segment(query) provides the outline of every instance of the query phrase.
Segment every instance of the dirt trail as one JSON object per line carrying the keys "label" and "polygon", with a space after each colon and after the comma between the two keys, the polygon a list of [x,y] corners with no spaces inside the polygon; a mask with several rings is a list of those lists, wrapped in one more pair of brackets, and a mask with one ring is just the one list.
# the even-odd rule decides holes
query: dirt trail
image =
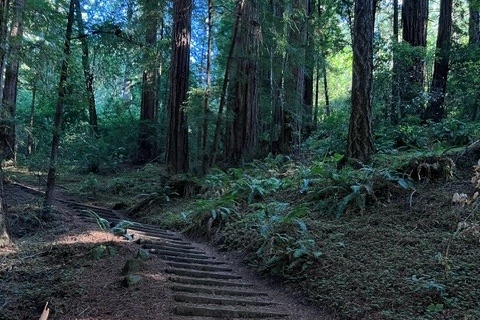
{"label": "dirt trail", "polygon": [[[230,319],[239,318],[262,319],[332,319],[310,306],[303,305],[271,285],[264,279],[260,279],[247,270],[226,254],[222,255],[207,245],[193,242],[181,234],[164,230],[152,225],[140,224],[129,228],[127,232],[133,236],[137,244],[149,252],[158,256],[166,265],[165,271],[168,275],[169,285],[174,300],[173,313],[177,316],[171,319],[194,319],[217,318]],[[126,218],[119,214],[108,210],[95,211],[101,216],[114,224]],[[93,222],[91,216],[83,214],[84,218]]]}
{"label": "dirt trail", "polygon": [[[249,319],[333,320],[334,318],[314,307],[301,302],[300,295],[287,291],[282,285],[261,277],[243,265],[234,254],[220,253],[210,246],[192,241],[182,234],[161,229],[155,226],[140,224],[128,229],[128,233],[134,235],[133,243],[101,231],[88,211],[93,211],[113,224],[125,218],[121,213],[108,209],[89,206],[59,197],[54,207],[61,213],[52,224],[39,230],[31,230],[10,248],[0,249],[0,272],[2,279],[0,286],[0,300],[5,302],[0,308],[0,320],[38,318],[47,300],[51,309],[50,319],[71,320],[75,319],[90,320],[142,319],[193,320],[251,318]],[[9,184],[5,189],[11,214],[17,217],[24,213],[11,212],[38,202],[39,192],[24,186]],[[149,252],[150,258],[138,273],[140,282],[126,287],[122,283],[125,278],[121,271],[125,264],[138,254],[139,248]],[[115,248],[115,254],[104,256],[100,259],[91,259],[92,253],[101,246]]]}

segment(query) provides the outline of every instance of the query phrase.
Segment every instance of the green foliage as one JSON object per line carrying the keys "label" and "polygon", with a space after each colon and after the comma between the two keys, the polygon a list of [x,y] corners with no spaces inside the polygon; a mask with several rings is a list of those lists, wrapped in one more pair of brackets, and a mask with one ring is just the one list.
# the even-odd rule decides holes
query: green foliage
{"label": "green foliage", "polygon": [[95,197],[97,194],[99,190],[99,182],[95,175],[91,173],[89,173],[85,180],[79,184],[79,191],[82,193]]}
{"label": "green foliage", "polygon": [[116,236],[120,236],[125,238],[125,239],[130,241],[133,240],[133,236],[127,233],[128,228],[133,226],[138,225],[138,223],[125,220],[122,220],[115,224],[110,223],[107,219],[100,217],[95,211],[91,210],[84,210],[82,211],[88,214],[95,219],[96,223],[103,231],[111,233]]}
{"label": "green foliage", "polygon": [[475,123],[471,122],[464,122],[453,118],[449,118],[437,123],[420,124],[420,119],[415,116],[411,116],[396,127],[387,126],[379,127],[376,134],[376,141],[379,152],[387,153],[391,153],[408,150],[408,149],[432,151],[439,153],[456,146],[464,146],[477,140],[480,131]]}
{"label": "green foliage", "polygon": [[95,260],[99,260],[107,256],[115,256],[117,253],[116,249],[112,246],[104,245],[106,244],[100,244],[102,245],[95,246],[92,251],[92,256]]}
{"label": "green foliage", "polygon": [[322,252],[318,248],[313,239],[298,239],[287,234],[276,233],[265,239],[262,245],[255,253],[261,261],[261,269],[273,275],[281,275],[289,279],[296,279],[305,277],[305,271],[314,265],[317,260],[322,256]]}
{"label": "green foliage", "polygon": [[239,217],[237,209],[236,210],[237,204],[233,195],[225,195],[221,197],[212,199],[197,199],[193,205],[194,209],[185,215],[192,221],[192,223],[188,231],[197,235],[210,237],[212,233],[217,232],[223,228],[230,221]]}
{"label": "green foliage", "polygon": [[243,175],[243,177],[237,180],[233,184],[231,193],[234,197],[246,199],[247,203],[251,203],[255,200],[263,199],[270,193],[278,191],[282,186],[282,182],[280,179],[273,177],[263,179],[259,179],[248,175]]}

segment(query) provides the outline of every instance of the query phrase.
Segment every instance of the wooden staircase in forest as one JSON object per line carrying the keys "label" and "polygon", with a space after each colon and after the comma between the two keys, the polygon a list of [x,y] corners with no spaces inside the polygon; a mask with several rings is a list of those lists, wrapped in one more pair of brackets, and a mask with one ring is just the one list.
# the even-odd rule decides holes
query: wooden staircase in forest
{"label": "wooden staircase in forest", "polygon": [[[165,271],[168,275],[175,305],[173,311],[177,319],[215,318],[230,319],[240,318],[261,319],[297,319],[286,307],[278,303],[266,292],[259,289],[257,285],[244,280],[240,274],[233,267],[213,253],[208,253],[202,249],[200,244],[192,243],[181,234],[164,230],[152,225],[137,224],[128,228],[128,233],[133,235],[136,243],[152,254],[158,255],[166,265]],[[84,210],[94,210],[96,214],[112,223],[116,223],[124,219],[115,211],[83,205],[75,203],[70,203],[84,219],[95,221],[93,217]]]}

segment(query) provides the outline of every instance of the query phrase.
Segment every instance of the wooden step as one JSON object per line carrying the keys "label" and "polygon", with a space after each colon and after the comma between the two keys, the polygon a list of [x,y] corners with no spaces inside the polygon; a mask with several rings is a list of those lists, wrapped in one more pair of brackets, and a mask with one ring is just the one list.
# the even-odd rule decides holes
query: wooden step
{"label": "wooden step", "polygon": [[215,257],[204,255],[206,254],[200,254],[188,253],[178,252],[171,250],[167,250],[151,248],[147,249],[150,253],[159,255],[160,256],[170,256],[188,258],[200,259],[209,260],[213,260],[216,258]]}
{"label": "wooden step", "polygon": [[183,257],[173,256],[163,255],[159,255],[161,259],[167,262],[174,261],[172,262],[189,263],[193,264],[214,265],[225,265],[226,263],[227,262],[220,261],[216,261],[212,259],[202,259]]}
{"label": "wooden step", "polygon": [[216,265],[196,264],[179,262],[166,261],[167,264],[172,267],[183,269],[191,269],[201,271],[225,272],[232,272],[233,270],[229,267],[220,266]]}
{"label": "wooden step", "polygon": [[216,296],[209,296],[194,294],[196,295],[182,294],[175,294],[173,297],[176,302],[190,303],[197,304],[205,304],[228,305],[233,305],[256,306],[263,306],[276,305],[276,303],[269,301],[254,300],[240,299],[234,299],[226,297]]}
{"label": "wooden step", "polygon": [[280,312],[274,311],[276,310],[269,311],[269,309],[261,310],[257,310],[261,307],[257,307],[253,310],[248,308],[239,308],[238,306],[235,308],[226,308],[224,307],[218,308],[208,305],[198,305],[182,304],[178,304],[175,308],[175,314],[182,316],[189,316],[208,317],[229,319],[230,318],[261,318],[282,317],[286,317],[290,315]]}
{"label": "wooden step", "polygon": [[242,277],[238,275],[236,275],[229,273],[221,273],[202,271],[187,269],[170,268],[166,268],[165,271],[168,273],[177,275],[184,276],[199,278],[223,279],[241,279]]}
{"label": "wooden step", "polygon": [[171,288],[175,291],[179,291],[184,292],[201,294],[211,294],[229,296],[240,296],[244,297],[263,296],[267,296],[267,293],[254,290],[246,290],[248,289],[243,290],[240,288],[223,288],[207,286],[197,286],[178,284],[174,284]]}
{"label": "wooden step", "polygon": [[254,284],[248,283],[243,282],[233,281],[232,280],[228,281],[212,279],[198,278],[194,278],[177,276],[169,277],[169,280],[176,283],[192,285],[214,286],[221,287],[240,287],[251,288],[255,286]]}
{"label": "wooden step", "polygon": [[144,243],[143,248],[148,249],[157,249],[180,253],[199,254],[206,254],[206,252],[192,249],[184,249],[178,248],[164,244],[145,244]]}

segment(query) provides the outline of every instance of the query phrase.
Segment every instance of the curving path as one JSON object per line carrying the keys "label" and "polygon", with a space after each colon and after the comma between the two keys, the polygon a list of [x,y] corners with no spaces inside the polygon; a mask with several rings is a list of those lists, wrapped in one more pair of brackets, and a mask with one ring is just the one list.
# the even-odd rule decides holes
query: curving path
{"label": "curving path", "polygon": [[[175,232],[164,230],[152,225],[139,224],[128,229],[128,233],[133,235],[136,243],[151,253],[159,256],[167,265],[165,272],[169,274],[170,287],[175,302],[174,311],[177,319],[234,319],[239,318],[262,319],[289,319],[294,320],[333,319],[316,310],[309,310],[312,308],[299,304],[283,303],[283,299],[277,299],[279,293],[266,286],[259,287],[255,279],[245,279],[240,266],[230,263],[223,257],[212,250],[207,246],[189,241],[184,235]],[[127,219],[118,212],[112,210],[70,202],[62,201],[75,209],[86,220],[95,221],[92,217],[82,210],[89,209],[95,211],[98,215],[112,223]]]}

